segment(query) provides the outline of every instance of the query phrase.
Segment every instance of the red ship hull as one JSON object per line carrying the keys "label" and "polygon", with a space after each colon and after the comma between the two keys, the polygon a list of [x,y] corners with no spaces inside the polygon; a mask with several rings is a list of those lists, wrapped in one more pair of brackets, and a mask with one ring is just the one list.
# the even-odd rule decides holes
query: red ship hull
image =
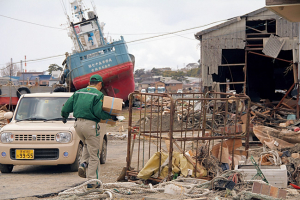
{"label": "red ship hull", "polygon": [[128,62],[122,64],[99,71],[78,77],[77,77],[73,79],[73,83],[75,87],[77,90],[85,87],[88,86],[90,77],[95,74],[99,74],[103,79],[104,84],[104,88],[103,88],[106,93],[106,95],[114,97],[123,99],[123,101],[127,101],[128,99],[128,94],[129,94],[134,91],[135,87],[133,74],[134,70],[133,64],[132,62]]}

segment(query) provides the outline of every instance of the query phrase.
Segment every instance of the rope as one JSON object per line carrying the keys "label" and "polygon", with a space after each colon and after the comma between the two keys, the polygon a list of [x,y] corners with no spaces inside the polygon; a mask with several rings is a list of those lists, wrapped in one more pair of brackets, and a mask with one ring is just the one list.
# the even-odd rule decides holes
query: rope
{"label": "rope", "polygon": [[[242,175],[240,172],[232,170],[234,171],[226,171],[221,175],[216,177],[210,181],[203,180],[194,178],[187,178],[179,177],[175,180],[160,183],[154,186],[152,184],[146,185],[140,185],[133,183],[129,182],[117,183],[109,183],[103,184],[99,179],[93,179],[73,188],[71,188],[59,193],[57,199],[68,199],[66,200],[75,199],[114,199],[115,196],[128,198],[129,195],[137,195],[141,196],[141,193],[145,195],[151,193],[165,193],[165,186],[172,184],[182,189],[181,195],[186,197],[193,198],[197,198],[205,196],[213,192],[214,183],[218,181],[223,179],[228,180],[228,178],[232,179],[233,178],[237,180],[242,179]],[[86,185],[92,182],[100,184],[100,188],[91,190],[87,190]]]}

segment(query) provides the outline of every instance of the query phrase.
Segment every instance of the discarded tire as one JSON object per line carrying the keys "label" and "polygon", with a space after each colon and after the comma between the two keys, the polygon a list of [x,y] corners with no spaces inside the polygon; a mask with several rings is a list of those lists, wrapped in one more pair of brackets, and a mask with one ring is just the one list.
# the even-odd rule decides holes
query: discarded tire
{"label": "discarded tire", "polygon": [[56,88],[52,91],[55,92],[67,92],[67,89],[63,87],[59,87],[57,88]]}
{"label": "discarded tire", "polygon": [[26,87],[20,87],[22,88],[18,88],[16,92],[16,95],[19,99],[20,97],[20,96],[24,94],[28,94],[31,93],[29,89]]}

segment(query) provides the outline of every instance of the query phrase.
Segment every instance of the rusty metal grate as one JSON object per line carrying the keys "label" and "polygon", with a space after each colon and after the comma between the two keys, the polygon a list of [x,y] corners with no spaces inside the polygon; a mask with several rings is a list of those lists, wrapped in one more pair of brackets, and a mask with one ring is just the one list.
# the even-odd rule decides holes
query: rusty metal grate
{"label": "rusty metal grate", "polygon": [[[194,172],[198,170],[199,165],[203,163],[203,151],[209,152],[206,156],[213,156],[214,160],[221,162],[222,156],[225,152],[223,148],[228,147],[228,151],[234,164],[235,155],[238,153],[247,157],[247,151],[249,147],[249,120],[250,98],[245,95],[237,95],[226,93],[218,93],[210,92],[205,94],[201,93],[153,94],[135,92],[130,95],[128,143],[127,146],[127,175],[128,179],[135,177],[146,164],[149,159],[157,152],[159,152],[160,159],[158,159],[159,165],[156,178],[158,182],[162,180],[160,176],[164,166],[168,166],[168,179],[171,179],[173,151],[181,153],[189,160],[192,160],[185,155],[188,151],[193,153],[194,164],[193,162]],[[161,152],[165,153],[168,157],[167,163],[161,163]],[[138,109],[132,106],[134,100],[140,100],[140,108]],[[245,140],[245,147],[242,147],[242,142],[241,138]],[[233,163],[231,169],[235,168]]]}

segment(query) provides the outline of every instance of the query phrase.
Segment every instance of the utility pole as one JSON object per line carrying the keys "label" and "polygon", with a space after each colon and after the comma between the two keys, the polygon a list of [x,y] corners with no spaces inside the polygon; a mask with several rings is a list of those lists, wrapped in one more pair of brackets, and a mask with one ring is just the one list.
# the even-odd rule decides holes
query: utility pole
{"label": "utility pole", "polygon": [[12,58],[11,58],[10,71],[10,83],[11,81],[11,76],[12,64]]}
{"label": "utility pole", "polygon": [[10,96],[9,105],[9,111],[11,108],[12,99],[11,90],[11,84],[12,86],[11,79],[11,75],[12,61],[12,57],[11,59],[10,72],[10,76],[9,89],[9,98]]}
{"label": "utility pole", "polygon": [[24,75],[23,71],[22,60],[20,61],[21,69],[21,73],[23,74],[21,74],[23,77],[22,86],[24,83]]}

